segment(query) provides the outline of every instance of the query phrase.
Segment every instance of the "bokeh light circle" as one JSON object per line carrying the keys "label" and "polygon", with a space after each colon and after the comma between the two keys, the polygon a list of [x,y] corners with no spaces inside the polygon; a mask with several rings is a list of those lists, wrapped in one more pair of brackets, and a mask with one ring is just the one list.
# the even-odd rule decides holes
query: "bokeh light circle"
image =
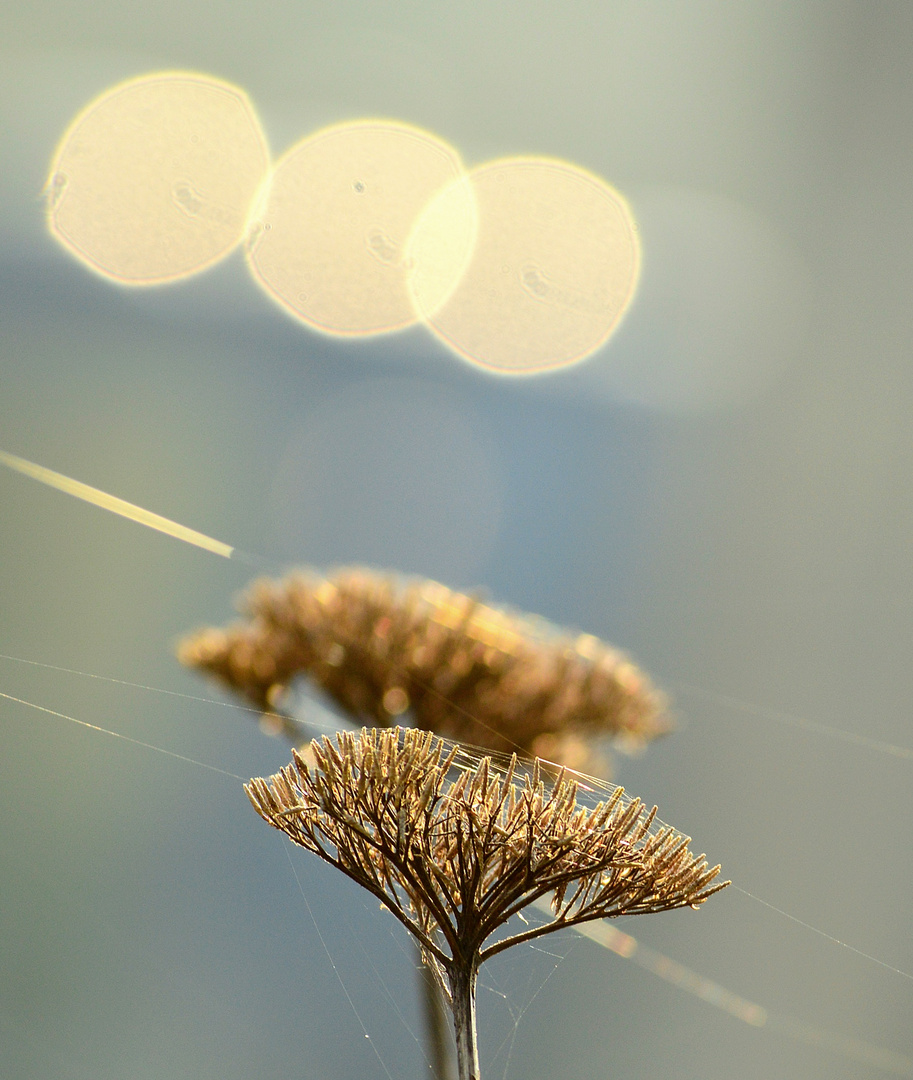
{"label": "bokeh light circle", "polygon": [[[431,203],[417,223],[409,244],[410,255],[415,251],[412,293],[415,306],[434,333],[459,355],[479,366],[512,374],[531,373],[576,363],[597,350],[615,329],[633,297],[639,271],[640,251],[635,223],[625,200],[602,179],[573,165],[551,158],[500,159],[477,168]],[[421,252],[434,248],[443,223],[451,217],[441,206],[448,201],[463,208],[467,240],[449,239],[450,247],[469,252],[460,281],[442,302],[442,289],[428,280]]]}
{"label": "bokeh light circle", "polygon": [[401,329],[418,320],[407,284],[410,269],[405,258],[405,243],[419,214],[432,197],[463,174],[459,156],[451,146],[427,131],[398,122],[361,120],[325,129],[296,143],[278,162],[255,210],[247,255],[253,276],[284,309],[313,328],[336,335],[372,335]]}
{"label": "bokeh light circle", "polygon": [[245,93],[234,85],[205,75],[185,72],[163,72],[136,78],[107,90],[82,110],[65,133],[54,156],[48,186],[48,223],[52,233],[70,252],[105,277],[125,284],[146,285],[184,278],[206,268],[228,254],[243,238],[252,202],[268,170],[269,156],[261,126]]}

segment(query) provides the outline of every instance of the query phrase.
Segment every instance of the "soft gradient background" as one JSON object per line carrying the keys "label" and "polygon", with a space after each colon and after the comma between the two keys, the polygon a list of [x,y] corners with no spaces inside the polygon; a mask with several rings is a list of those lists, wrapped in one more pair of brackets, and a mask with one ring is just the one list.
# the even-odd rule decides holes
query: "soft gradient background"
{"label": "soft gradient background", "polygon": [[[740,886],[866,952],[913,973],[910,818],[913,804],[912,762],[778,721],[776,710],[911,748],[913,379],[913,7],[906,3],[333,3],[74,4],[41,0],[0,15],[0,446],[282,563],[363,563],[429,575],[602,636],[628,649],[672,695],[680,730],[616,775],[709,853]],[[325,1080],[428,1076],[417,1040],[409,942],[356,888],[303,855],[292,858],[250,810],[236,780],[5,701],[0,706],[0,1072],[13,1080],[229,1080],[266,1075]],[[535,380],[497,379],[453,359],[420,330],[360,345],[315,336],[285,317],[249,283],[240,255],[189,283],[147,291],[116,289],[71,260],[45,233],[40,195],[54,146],[77,109],[115,81],[160,68],[202,69],[247,88],[276,153],[318,125],[380,115],[426,126],[454,143],[469,165],[514,152],[560,156],[603,175],[631,198],[645,244],[642,292],[619,334],[589,365]],[[245,571],[8,473],[0,476],[0,652],[152,686],[145,691],[0,660],[0,690],[246,777],[275,770],[288,755],[239,713],[160,692],[207,693],[171,656],[176,637],[200,623],[225,621]],[[479,1008],[485,1077],[850,1080],[887,1073],[770,1030],[755,1030],[586,942],[569,940],[508,954],[485,973]],[[911,1056],[912,984],[730,889],[701,910],[627,922],[622,928],[779,1015]]]}

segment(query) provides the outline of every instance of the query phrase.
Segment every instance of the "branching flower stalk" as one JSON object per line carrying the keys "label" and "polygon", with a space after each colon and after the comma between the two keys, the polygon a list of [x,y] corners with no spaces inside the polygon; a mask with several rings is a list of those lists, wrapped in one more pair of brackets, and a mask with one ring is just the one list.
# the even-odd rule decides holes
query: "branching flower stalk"
{"label": "branching flower stalk", "polygon": [[[388,728],[349,733],[311,743],[305,754],[294,752],[292,763],[270,779],[253,779],[245,788],[254,807],[263,819],[370,891],[413,935],[448,999],[453,1017],[460,1080],[479,1080],[475,1011],[476,980],[481,963],[508,948],[583,921],[698,906],[729,882],[714,883],[720,870],[688,851],[689,838],[656,821],[656,812],[617,788],[591,809],[578,803],[578,782],[563,768],[554,779],[539,760],[524,774],[515,755],[503,770],[488,755],[472,759],[459,746],[415,729]],[[550,920],[492,939],[494,933],[543,896],[551,900]]]}

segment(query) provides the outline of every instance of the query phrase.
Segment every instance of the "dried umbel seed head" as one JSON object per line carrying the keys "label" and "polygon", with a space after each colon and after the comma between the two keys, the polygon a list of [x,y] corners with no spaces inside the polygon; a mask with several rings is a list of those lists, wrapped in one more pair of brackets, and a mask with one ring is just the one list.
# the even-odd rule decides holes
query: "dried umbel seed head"
{"label": "dried umbel seed head", "polygon": [[[502,769],[489,756],[467,757],[460,747],[418,730],[397,728],[347,733],[309,745],[310,765],[295,751],[292,764],[270,779],[253,779],[245,788],[256,811],[269,823],[373,893],[417,938],[427,959],[450,980],[454,966],[471,960],[471,967],[515,944],[588,920],[698,906],[729,882],[714,883],[720,870],[688,851],[689,838],[655,821],[655,812],[617,788],[591,809],[578,803],[578,782],[564,770],[547,782],[544,765],[536,761],[520,776],[516,756]],[[551,900],[551,920],[486,945],[494,930],[543,896]]]}
{"label": "dried umbel seed head", "polygon": [[[453,1016],[460,1080],[479,1080],[474,991],[480,964],[496,953],[564,927],[599,919],[700,905],[729,882],[714,883],[720,869],[688,851],[689,839],[655,820],[655,813],[617,788],[591,809],[578,804],[578,783],[563,770],[548,784],[539,761],[520,776],[516,756],[501,770],[489,755],[473,758],[458,746],[416,729],[385,728],[310,743],[306,759],[295,751],[292,764],[270,779],[253,779],[245,788],[255,809],[266,821],[370,891],[413,934],[447,998]],[[550,901],[550,919],[487,944],[498,928],[543,898]]]}
{"label": "dried umbel seed head", "polygon": [[388,726],[408,710],[419,728],[498,752],[516,751],[599,772],[590,742],[594,736],[609,736],[629,746],[641,745],[669,729],[661,698],[634,664],[594,637],[561,635],[543,620],[500,611],[430,580],[405,582],[363,569],[346,569],[327,577],[301,572],[279,581],[255,581],[244,602],[247,619],[224,630],[206,629],[186,639],[178,653],[183,663],[211,674],[263,711],[275,709],[288,685],[303,675],[327,694],[353,721]]}

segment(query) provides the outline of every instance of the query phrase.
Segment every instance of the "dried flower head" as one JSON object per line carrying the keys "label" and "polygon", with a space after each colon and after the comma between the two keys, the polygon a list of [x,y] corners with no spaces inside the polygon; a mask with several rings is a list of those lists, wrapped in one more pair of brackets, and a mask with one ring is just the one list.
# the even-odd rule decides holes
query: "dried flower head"
{"label": "dried flower head", "polygon": [[600,771],[589,741],[596,735],[608,735],[630,746],[641,745],[669,729],[661,699],[642,672],[620,654],[590,635],[562,635],[542,619],[504,612],[430,580],[398,581],[392,577],[357,568],[338,571],[328,578],[303,571],[279,581],[258,580],[243,602],[248,619],[224,630],[206,629],[186,639],[179,651],[181,662],[213,675],[263,711],[277,708],[291,682],[303,675],[319,687],[353,720],[387,727],[408,710],[420,728],[483,748],[543,757],[573,767]]}
{"label": "dried flower head", "polygon": [[[245,787],[253,806],[266,821],[376,895],[416,939],[447,993],[454,1012],[461,1076],[475,1076],[474,987],[479,965],[497,952],[564,927],[597,919],[698,906],[729,882],[713,883],[720,870],[688,850],[689,839],[655,820],[655,813],[617,787],[591,810],[578,804],[578,783],[564,769],[548,784],[544,765],[537,761],[521,776],[516,756],[501,770],[489,755],[471,759],[460,747],[413,728],[347,732],[311,744],[306,758],[295,751],[292,764],[270,779],[254,779]],[[492,935],[513,917],[543,897],[551,900],[551,919],[488,943]]]}

